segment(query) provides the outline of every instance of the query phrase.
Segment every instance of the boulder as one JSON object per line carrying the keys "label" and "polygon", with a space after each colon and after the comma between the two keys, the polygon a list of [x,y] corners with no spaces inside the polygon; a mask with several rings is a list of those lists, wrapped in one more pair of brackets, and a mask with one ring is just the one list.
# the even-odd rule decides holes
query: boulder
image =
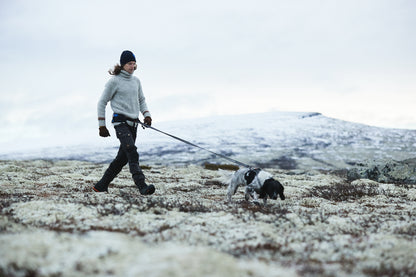
{"label": "boulder", "polygon": [[412,184],[416,184],[416,158],[399,161],[390,160],[378,161],[370,161],[356,164],[353,168],[349,169],[347,173],[347,179],[351,181],[359,179],[368,179],[376,181],[382,183],[395,183]]}

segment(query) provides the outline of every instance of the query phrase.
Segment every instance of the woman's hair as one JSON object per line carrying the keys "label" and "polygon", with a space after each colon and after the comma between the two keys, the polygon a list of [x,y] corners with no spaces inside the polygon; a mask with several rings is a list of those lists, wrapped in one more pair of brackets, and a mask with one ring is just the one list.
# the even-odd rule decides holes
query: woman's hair
{"label": "woman's hair", "polygon": [[[107,72],[111,75],[118,75],[122,72],[120,71],[124,69],[123,68],[120,64],[116,64],[112,70],[111,69]],[[137,65],[136,64],[135,69],[137,69]]]}
{"label": "woman's hair", "polygon": [[121,70],[124,68],[120,65],[118,64],[117,63],[111,71],[111,69],[107,72],[111,75],[117,75],[121,73]]}

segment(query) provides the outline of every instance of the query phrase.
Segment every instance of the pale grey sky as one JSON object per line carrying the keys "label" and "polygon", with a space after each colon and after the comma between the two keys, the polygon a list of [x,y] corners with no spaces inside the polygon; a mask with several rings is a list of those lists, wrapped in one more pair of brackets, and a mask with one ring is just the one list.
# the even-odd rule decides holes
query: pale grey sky
{"label": "pale grey sky", "polygon": [[378,126],[416,129],[416,114],[414,106],[416,101],[416,1],[386,0],[264,0],[244,1],[240,0],[182,1],[157,0],[153,1],[87,1],[27,0],[5,1],[0,2],[0,87],[2,92],[0,120],[3,126],[2,135],[15,136],[27,135],[40,136],[47,131],[64,130],[73,133],[79,128],[96,128],[96,103],[109,76],[107,70],[118,62],[121,51],[128,49],[135,53],[139,68],[135,73],[141,80],[154,122],[220,114],[251,113],[271,111],[315,111],[331,117]]}

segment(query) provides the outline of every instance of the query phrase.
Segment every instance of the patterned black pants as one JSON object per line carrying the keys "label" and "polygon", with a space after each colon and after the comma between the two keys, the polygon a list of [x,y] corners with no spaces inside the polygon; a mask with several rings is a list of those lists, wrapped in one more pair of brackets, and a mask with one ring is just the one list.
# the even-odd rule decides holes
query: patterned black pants
{"label": "patterned black pants", "polygon": [[126,123],[122,123],[115,126],[116,135],[120,142],[120,146],[116,157],[110,164],[104,175],[100,181],[96,184],[95,188],[101,191],[108,191],[108,186],[113,179],[117,176],[124,166],[128,163],[130,172],[134,181],[136,185],[139,189],[146,186],[145,181],[145,177],[139,165],[139,156],[135,143],[137,135],[137,127],[130,126]]}

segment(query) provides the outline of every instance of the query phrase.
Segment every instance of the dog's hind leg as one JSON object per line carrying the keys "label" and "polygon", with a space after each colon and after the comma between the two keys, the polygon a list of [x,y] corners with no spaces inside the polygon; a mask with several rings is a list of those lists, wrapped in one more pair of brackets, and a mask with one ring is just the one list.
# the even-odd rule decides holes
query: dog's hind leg
{"label": "dog's hind leg", "polygon": [[232,193],[230,192],[230,188],[228,188],[227,197],[228,202],[231,202]]}
{"label": "dog's hind leg", "polygon": [[227,200],[228,202],[232,202],[232,200],[231,199],[232,195],[228,190],[227,196]]}
{"label": "dog's hind leg", "polygon": [[231,182],[228,187],[227,198],[228,202],[231,202],[231,196],[235,194],[237,190],[239,185],[235,183]]}

